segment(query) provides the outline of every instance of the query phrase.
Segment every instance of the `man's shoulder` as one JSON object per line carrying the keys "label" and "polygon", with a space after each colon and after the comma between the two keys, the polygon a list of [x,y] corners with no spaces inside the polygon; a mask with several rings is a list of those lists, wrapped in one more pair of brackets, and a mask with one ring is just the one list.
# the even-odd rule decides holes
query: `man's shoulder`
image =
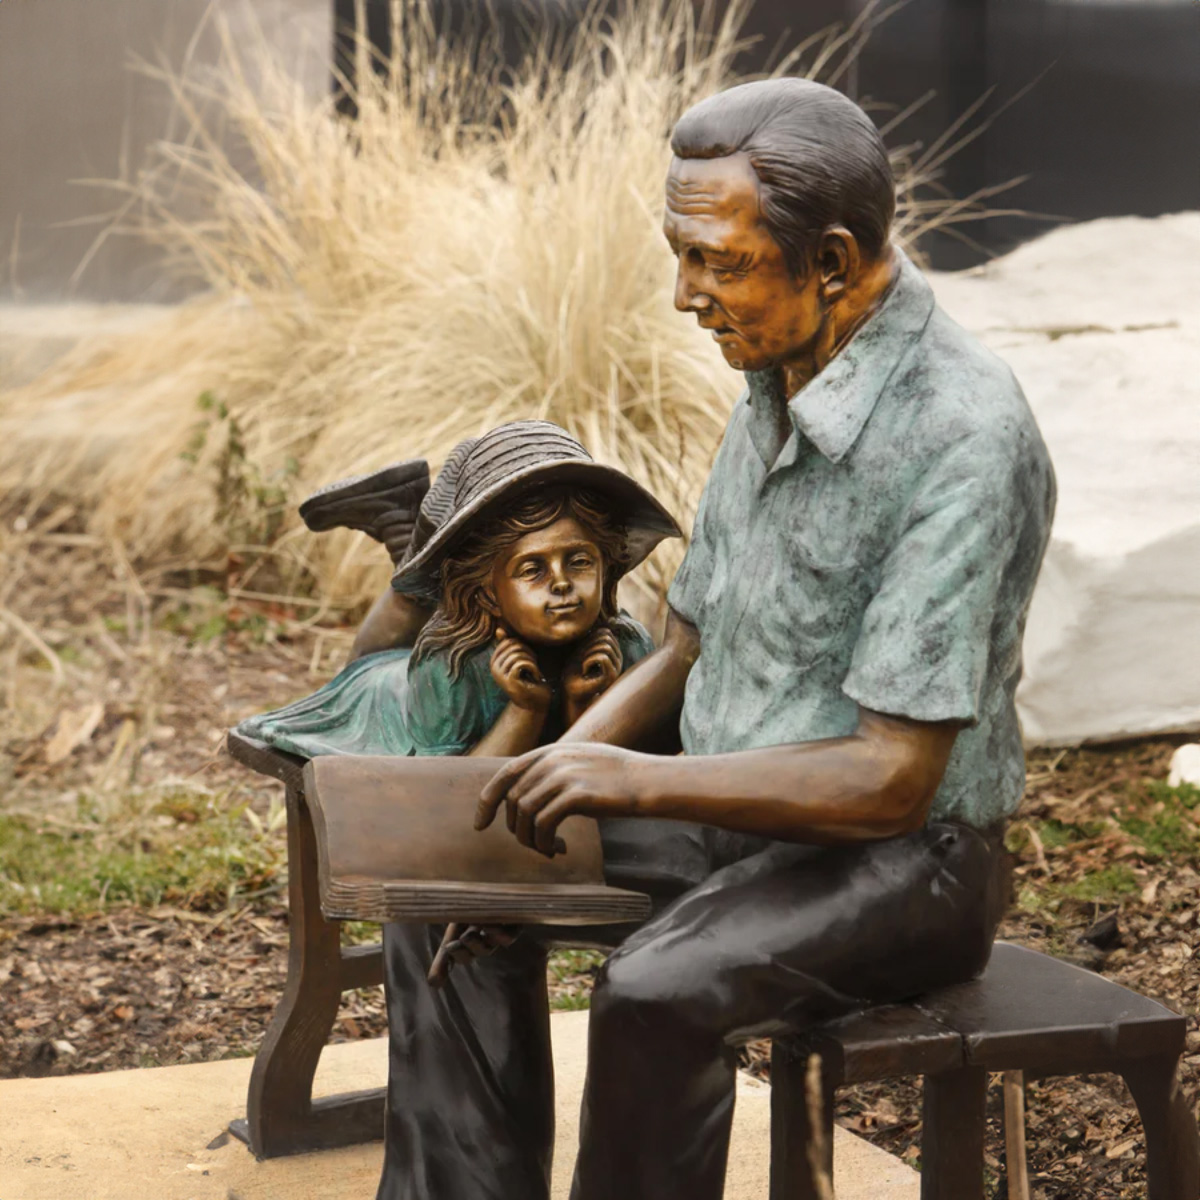
{"label": "man's shoulder", "polygon": [[918,457],[938,457],[969,440],[982,453],[1006,457],[1016,464],[1049,460],[1038,426],[1020,385],[1009,365],[936,305],[922,335],[898,368],[889,386],[888,425],[906,429],[911,451]]}

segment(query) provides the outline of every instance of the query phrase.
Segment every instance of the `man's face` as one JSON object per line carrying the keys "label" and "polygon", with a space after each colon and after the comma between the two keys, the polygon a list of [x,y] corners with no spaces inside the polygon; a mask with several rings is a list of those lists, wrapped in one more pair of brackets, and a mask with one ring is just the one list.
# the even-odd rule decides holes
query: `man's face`
{"label": "man's face", "polygon": [[786,265],[783,253],[764,226],[759,209],[759,181],[746,155],[738,154],[714,159],[673,159],[667,180],[664,232],[678,261],[675,303],[678,310],[695,313],[701,326],[712,331],[729,366],[739,370],[756,370],[783,365],[806,350],[819,334],[823,315],[817,271],[810,271],[804,280],[796,280]]}
{"label": "man's face", "polygon": [[534,645],[555,645],[573,642],[588,632],[599,618],[603,598],[604,564],[602,553],[580,524],[572,518],[563,518],[544,529],[525,535],[498,559],[492,574],[492,589],[506,632]]}

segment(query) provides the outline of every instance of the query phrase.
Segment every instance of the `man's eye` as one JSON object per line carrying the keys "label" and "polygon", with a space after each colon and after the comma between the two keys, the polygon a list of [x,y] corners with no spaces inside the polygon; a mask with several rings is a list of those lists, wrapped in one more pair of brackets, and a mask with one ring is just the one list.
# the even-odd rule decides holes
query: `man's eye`
{"label": "man's eye", "polygon": [[522,579],[535,579],[541,572],[541,568],[539,564],[533,563],[529,563],[522,566],[518,572],[518,577]]}
{"label": "man's eye", "polygon": [[719,282],[725,283],[734,281],[742,276],[743,272],[734,268],[729,268],[711,267],[712,276]]}
{"label": "man's eye", "polygon": [[573,557],[570,564],[573,569],[580,570],[588,570],[594,565],[591,556],[581,554]]}

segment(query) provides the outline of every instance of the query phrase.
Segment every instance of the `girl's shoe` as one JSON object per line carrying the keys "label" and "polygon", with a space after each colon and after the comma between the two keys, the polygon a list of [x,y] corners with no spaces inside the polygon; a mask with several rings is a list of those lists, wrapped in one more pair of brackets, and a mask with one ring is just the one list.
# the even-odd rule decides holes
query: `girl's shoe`
{"label": "girl's shoe", "polygon": [[430,487],[430,475],[426,460],[410,460],[392,464],[374,472],[347,478],[325,486],[306,499],[299,507],[299,514],[311,531],[321,532],[341,527],[362,531],[386,547],[394,565],[399,566],[408,550],[422,502]]}

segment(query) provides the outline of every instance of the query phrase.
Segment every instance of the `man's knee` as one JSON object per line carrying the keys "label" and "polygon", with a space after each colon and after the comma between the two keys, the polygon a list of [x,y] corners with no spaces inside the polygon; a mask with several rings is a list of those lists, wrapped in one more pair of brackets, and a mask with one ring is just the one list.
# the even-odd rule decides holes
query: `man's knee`
{"label": "man's knee", "polygon": [[723,1019],[720,981],[710,975],[700,955],[690,956],[678,950],[664,950],[651,944],[617,950],[601,968],[593,991],[590,1020],[594,1026],[626,1027],[630,1020],[643,1027],[661,1027],[665,1030],[720,1034]]}

